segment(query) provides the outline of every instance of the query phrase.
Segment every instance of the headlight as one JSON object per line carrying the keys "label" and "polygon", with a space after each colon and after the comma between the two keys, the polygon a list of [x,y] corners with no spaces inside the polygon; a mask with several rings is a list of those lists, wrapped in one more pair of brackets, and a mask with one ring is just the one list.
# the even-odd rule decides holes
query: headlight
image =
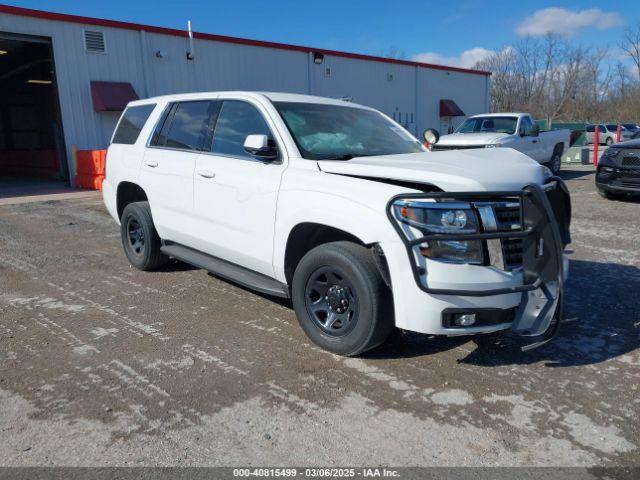
{"label": "headlight", "polygon": [[[460,240],[432,240],[419,245],[419,251],[422,256],[436,260],[455,263],[463,263],[482,264],[484,259],[483,255],[482,242],[477,240],[469,241],[463,240],[465,234],[475,233],[479,232],[479,223],[475,211],[466,203],[458,203],[412,202],[405,200],[398,200],[393,205],[394,216],[399,222],[417,229],[422,235],[435,234],[460,234]],[[410,241],[412,233],[409,229],[405,229],[404,233]]]}
{"label": "headlight", "polygon": [[603,154],[604,156],[609,158],[613,158],[617,156],[620,150],[621,149],[616,148],[612,148],[610,147],[606,149]]}

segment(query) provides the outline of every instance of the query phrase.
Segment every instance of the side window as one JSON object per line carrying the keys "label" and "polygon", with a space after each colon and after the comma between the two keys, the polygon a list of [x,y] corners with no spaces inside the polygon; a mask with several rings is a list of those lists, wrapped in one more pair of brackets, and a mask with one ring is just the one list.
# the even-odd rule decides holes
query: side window
{"label": "side window", "polygon": [[145,105],[129,107],[125,110],[119,122],[113,137],[112,143],[121,144],[127,144],[131,145],[136,143],[138,137],[148,118],[156,105],[154,104],[148,104],[150,105]]}
{"label": "side window", "polygon": [[158,126],[151,143],[154,146],[164,146],[172,148],[201,151],[204,148],[215,105],[213,101],[190,101],[175,104],[168,110],[163,119]]}
{"label": "side window", "polygon": [[530,135],[531,133],[532,126],[533,124],[530,118],[531,117],[526,116],[521,118],[521,128],[524,129],[524,134],[526,135]]}
{"label": "side window", "polygon": [[275,141],[271,132],[266,122],[261,114],[255,107],[245,101],[225,100],[219,113],[213,137],[211,152],[238,157],[254,158],[245,151],[243,146],[247,135],[258,134],[266,135],[271,143],[275,146]]}
{"label": "side window", "polygon": [[593,133],[595,130],[595,126],[593,125],[587,125],[586,128],[586,132],[591,133]]}

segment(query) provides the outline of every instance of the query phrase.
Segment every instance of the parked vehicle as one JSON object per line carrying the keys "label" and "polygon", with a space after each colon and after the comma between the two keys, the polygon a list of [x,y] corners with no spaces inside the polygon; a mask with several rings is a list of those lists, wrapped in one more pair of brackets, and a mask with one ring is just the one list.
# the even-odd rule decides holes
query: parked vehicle
{"label": "parked vehicle", "polygon": [[[598,144],[609,146],[617,142],[617,124],[598,124]],[[595,128],[595,124],[589,124],[585,126],[586,134],[586,140],[587,144],[594,144]],[[623,126],[621,126],[621,141],[630,140],[633,134]]]}
{"label": "parked vehicle", "polygon": [[433,151],[476,148],[512,148],[525,154],[540,163],[547,165],[554,174],[560,170],[562,153],[568,149],[570,134],[569,130],[557,130],[545,132],[540,132],[538,126],[528,113],[495,113],[491,114],[476,115],[468,118],[458,127],[454,133],[440,137],[438,144],[433,146]]}
{"label": "parked vehicle", "polygon": [[619,143],[612,145],[604,151],[598,163],[595,181],[597,189],[601,196],[608,199],[620,199],[631,194],[640,194],[640,140],[632,140],[623,143]]}
{"label": "parked vehicle", "polygon": [[164,96],[130,103],[120,120],[108,150],[103,195],[108,211],[120,223],[122,243],[130,264],[144,271],[162,267],[170,256],[202,268],[219,276],[268,295],[291,298],[300,325],[312,341],[335,354],[354,355],[382,344],[394,327],[436,335],[476,334],[510,329],[518,335],[531,336],[529,348],[546,342],[557,332],[568,262],[562,251],[569,241],[570,201],[565,184],[527,156],[510,149],[429,153],[417,139],[381,112],[356,104],[318,97],[273,93],[224,92]]}
{"label": "parked vehicle", "polygon": [[632,123],[624,123],[620,125],[624,126],[632,135],[633,135],[639,132],[640,132],[640,125],[639,125]]}

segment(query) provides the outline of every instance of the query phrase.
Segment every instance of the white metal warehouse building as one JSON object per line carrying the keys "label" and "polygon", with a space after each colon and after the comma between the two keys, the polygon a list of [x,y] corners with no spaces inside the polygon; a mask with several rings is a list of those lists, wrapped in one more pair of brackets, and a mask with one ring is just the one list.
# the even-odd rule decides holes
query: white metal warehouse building
{"label": "white metal warehouse building", "polygon": [[68,178],[73,176],[72,149],[101,149],[107,145],[124,104],[129,100],[178,92],[229,90],[280,91],[349,99],[381,110],[416,134],[431,126],[445,131],[452,123],[457,124],[466,116],[488,111],[489,73],[408,61],[200,33],[194,33],[193,51],[186,31],[40,11],[0,5],[0,175],[7,173]]}

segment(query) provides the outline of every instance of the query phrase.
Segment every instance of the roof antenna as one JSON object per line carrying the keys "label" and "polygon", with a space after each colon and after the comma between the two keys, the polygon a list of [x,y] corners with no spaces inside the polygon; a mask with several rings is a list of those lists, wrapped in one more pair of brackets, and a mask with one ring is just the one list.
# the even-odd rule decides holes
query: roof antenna
{"label": "roof antenna", "polygon": [[190,20],[188,20],[187,23],[188,28],[189,44],[189,49],[186,54],[186,58],[189,60],[193,60],[194,58],[194,44],[193,33]]}

